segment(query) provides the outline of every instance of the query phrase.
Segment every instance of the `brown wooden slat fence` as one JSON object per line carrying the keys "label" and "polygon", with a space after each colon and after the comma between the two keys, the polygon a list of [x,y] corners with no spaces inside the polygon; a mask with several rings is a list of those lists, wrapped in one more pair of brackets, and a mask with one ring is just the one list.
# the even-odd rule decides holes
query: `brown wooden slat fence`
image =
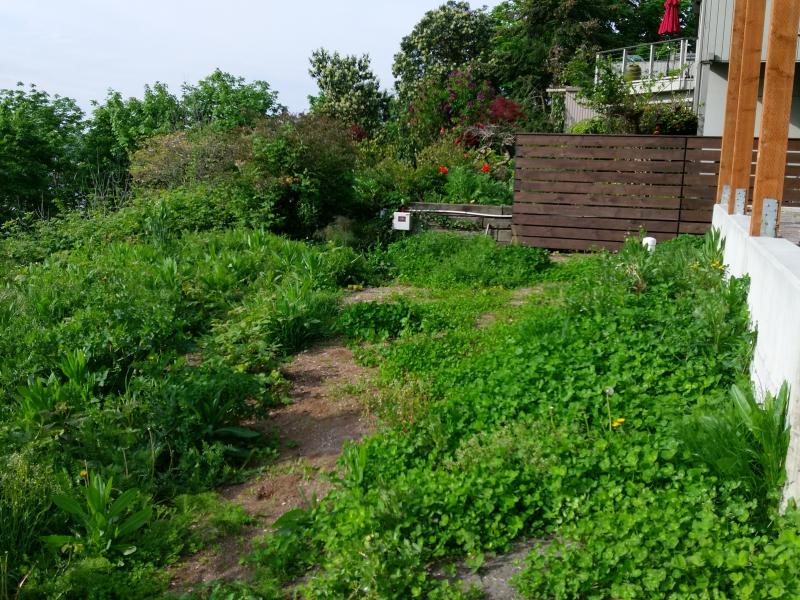
{"label": "brown wooden slat fence", "polygon": [[[658,136],[601,136],[524,134],[517,137],[513,230],[516,238],[520,243],[555,249],[579,250],[595,247],[618,249],[627,235],[642,228],[660,240],[671,238],[679,233],[698,234],[705,232],[710,224],[717,183],[721,139],[715,137]],[[800,205],[800,140],[790,140],[784,203]],[[757,149],[756,141],[753,160],[753,173]]]}

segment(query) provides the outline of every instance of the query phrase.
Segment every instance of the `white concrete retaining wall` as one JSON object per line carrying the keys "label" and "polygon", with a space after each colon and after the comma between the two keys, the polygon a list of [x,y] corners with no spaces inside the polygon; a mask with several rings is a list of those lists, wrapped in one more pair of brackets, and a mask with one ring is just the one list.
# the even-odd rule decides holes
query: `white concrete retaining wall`
{"label": "white concrete retaining wall", "polygon": [[800,248],[787,240],[779,238],[750,237],[748,233],[750,217],[742,215],[730,215],[718,204],[714,209],[712,225],[720,230],[725,240],[725,262],[732,276],[749,275],[751,280],[748,301],[752,322],[757,331],[757,340],[751,372],[753,383],[758,393],[763,395],[767,390],[775,395],[785,380],[791,387],[789,414],[791,438],[787,462],[787,480],[785,496],[800,499]]}

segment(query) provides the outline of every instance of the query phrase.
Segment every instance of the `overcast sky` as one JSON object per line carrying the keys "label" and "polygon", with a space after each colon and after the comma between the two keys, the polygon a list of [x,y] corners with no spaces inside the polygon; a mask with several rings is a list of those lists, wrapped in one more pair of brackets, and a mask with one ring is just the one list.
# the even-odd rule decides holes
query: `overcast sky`
{"label": "overcast sky", "polygon": [[[348,54],[368,53],[384,88],[392,87],[391,63],[402,37],[410,32],[426,11],[441,5],[445,0],[216,0],[0,0],[0,88],[12,88],[18,81],[33,83],[47,92],[75,98],[86,111],[92,100],[102,100],[110,87],[126,95],[141,95],[144,84],[162,80],[177,94],[183,81],[194,83],[219,68],[250,80],[263,78],[279,93],[280,101],[295,112],[307,109],[307,96],[317,90],[308,73],[308,57],[318,46]],[[473,8],[499,4],[499,0],[471,1]]]}

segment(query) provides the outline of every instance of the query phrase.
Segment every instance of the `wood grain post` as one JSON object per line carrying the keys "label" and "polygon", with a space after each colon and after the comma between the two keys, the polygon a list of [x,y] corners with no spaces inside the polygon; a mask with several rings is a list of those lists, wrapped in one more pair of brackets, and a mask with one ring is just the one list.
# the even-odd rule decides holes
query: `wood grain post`
{"label": "wood grain post", "polygon": [[800,0],[773,0],[768,41],[768,48],[762,108],[762,117],[756,174],[753,197],[753,207],[750,225],[750,236],[757,236],[761,234],[762,215],[764,199],[769,198],[779,201],[776,222],[779,221],[780,207],[783,197],[785,171],[797,47],[797,33],[800,26]]}
{"label": "wood grain post", "polygon": [[745,19],[748,0],[735,0],[729,61],[728,79],[720,163],[720,169],[717,192],[717,203],[722,202],[724,192],[730,195],[731,171],[733,156],[733,148],[736,130],[741,64],[741,51],[744,35]]}
{"label": "wood grain post", "polygon": [[735,206],[739,203],[742,214],[746,207],[751,175],[755,127],[762,53],[762,46],[765,12],[765,0],[748,0],[747,4],[744,35],[742,50],[740,80],[736,123],[730,181],[731,199],[728,205],[729,214],[735,213]]}

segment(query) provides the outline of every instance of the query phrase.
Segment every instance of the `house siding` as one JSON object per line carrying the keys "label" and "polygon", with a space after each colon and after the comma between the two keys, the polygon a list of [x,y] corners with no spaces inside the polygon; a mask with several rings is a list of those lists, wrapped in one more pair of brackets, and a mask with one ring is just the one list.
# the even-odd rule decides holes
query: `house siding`
{"label": "house siding", "polygon": [[[698,47],[699,56],[701,61],[722,61],[727,62],[730,58],[730,50],[732,23],[732,17],[734,9],[734,0],[703,0],[701,7]],[[770,18],[772,0],[766,0],[767,11],[765,21],[764,41],[762,55],[762,60],[766,60],[766,43]],[[800,61],[800,48],[796,57]]]}

